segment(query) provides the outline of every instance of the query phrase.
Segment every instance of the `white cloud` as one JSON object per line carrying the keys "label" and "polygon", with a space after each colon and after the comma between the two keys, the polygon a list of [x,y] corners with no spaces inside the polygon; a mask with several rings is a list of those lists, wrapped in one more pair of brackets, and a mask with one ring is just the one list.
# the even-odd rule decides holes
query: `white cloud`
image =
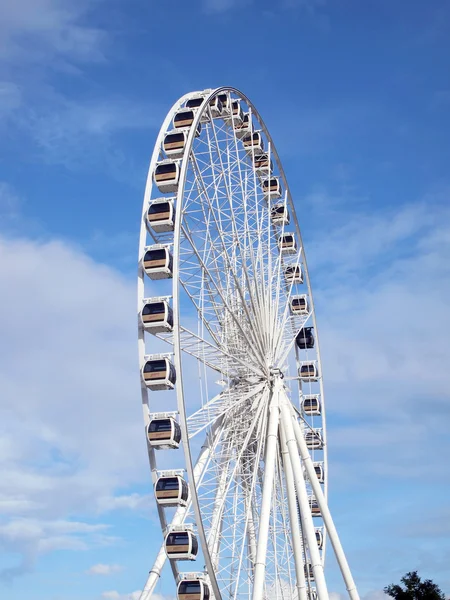
{"label": "white cloud", "polygon": [[120,565],[114,564],[103,564],[99,563],[99,564],[94,565],[88,569],[87,573],[93,575],[103,575],[107,576],[121,571],[124,568]]}
{"label": "white cloud", "polygon": [[79,251],[57,241],[40,243],[24,239],[0,239],[0,278],[9,283],[2,296],[0,351],[3,357],[0,366],[2,436],[0,447],[0,505],[15,517],[1,524],[0,533],[4,550],[22,554],[28,567],[36,556],[56,548],[80,549],[113,541],[102,524],[95,528],[71,520],[74,515],[94,514],[100,511],[145,507],[139,494],[116,494],[135,483],[150,482],[142,424],[135,336],[135,286],[110,268],[96,263]]}
{"label": "white cloud", "polygon": [[[142,591],[137,591],[129,593],[122,594],[114,590],[110,591],[106,591],[102,593],[102,597],[106,600],[139,600],[140,595]],[[155,595],[151,595],[154,600],[166,600],[158,594]]]}

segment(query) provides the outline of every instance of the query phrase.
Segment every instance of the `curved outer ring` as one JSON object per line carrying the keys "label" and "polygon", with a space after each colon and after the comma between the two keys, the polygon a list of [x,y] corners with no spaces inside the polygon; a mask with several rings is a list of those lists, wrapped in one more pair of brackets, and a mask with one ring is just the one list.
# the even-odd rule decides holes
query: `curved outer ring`
{"label": "curved outer ring", "polygon": [[[297,238],[302,251],[302,259],[311,308],[316,341],[315,346],[320,377],[319,382],[322,407],[322,425],[324,445],[324,493],[327,498],[328,480],[326,421],[323,387],[323,376],[314,303],[301,233],[286,176],[274,144],[266,126],[259,113],[247,96],[235,88],[223,86],[212,91],[205,97],[203,104],[197,111],[189,132],[181,165],[176,202],[176,217],[174,233],[173,260],[173,293],[172,304],[174,320],[173,335],[174,362],[177,375],[176,391],[180,425],[187,472],[190,484],[194,481],[192,459],[189,442],[183,384],[180,336],[180,312],[179,301],[180,285],[178,276],[180,255],[179,247],[184,189],[189,157],[193,144],[195,131],[211,99],[222,92],[231,92],[244,100],[257,119],[270,144],[271,154],[275,159],[286,191],[292,218],[294,222]],[[153,186],[153,174],[161,149],[164,137],[175,114],[186,100],[205,92],[192,92],[183,96],[174,104],[164,120],[158,135],[150,163],[145,189],[140,232],[139,249],[138,283],[138,342],[140,371],[143,367],[145,352],[144,328],[139,318],[139,314],[143,304],[145,274],[142,267],[142,260],[147,237],[146,216]],[[190,485],[190,490],[198,532],[207,569],[216,600],[222,599],[215,575],[207,544],[197,492],[194,485]],[[148,423],[148,391],[141,377],[141,390],[145,427]],[[155,450],[147,443],[150,465],[152,472],[156,470]],[[167,526],[164,509],[157,503],[159,517],[163,531]],[[174,577],[178,575],[176,561],[170,561]],[[325,529],[324,531],[323,560],[325,556]]]}

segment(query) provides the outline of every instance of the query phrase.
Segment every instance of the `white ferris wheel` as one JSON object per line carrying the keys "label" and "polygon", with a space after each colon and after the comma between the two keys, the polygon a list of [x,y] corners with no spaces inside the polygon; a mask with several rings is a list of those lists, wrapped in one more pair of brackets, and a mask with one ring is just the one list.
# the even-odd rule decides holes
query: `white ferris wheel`
{"label": "white ferris wheel", "polygon": [[328,534],[351,600],[359,598],[327,504],[327,443],[322,373],[313,300],[300,230],[284,171],[268,131],[253,104],[237,89],[225,87],[186,94],[175,103],[162,124],[151,159],[145,192],[139,246],[138,303],[139,354],[143,412],[151,472],[162,533],[161,546],[140,599],[150,599],[168,559],[179,600],[328,600],[324,570],[325,548]]}

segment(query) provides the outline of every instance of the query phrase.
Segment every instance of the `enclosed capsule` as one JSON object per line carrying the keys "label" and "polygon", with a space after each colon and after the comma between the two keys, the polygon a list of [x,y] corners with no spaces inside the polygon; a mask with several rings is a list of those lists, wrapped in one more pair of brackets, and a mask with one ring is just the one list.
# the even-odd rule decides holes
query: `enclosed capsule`
{"label": "enclosed capsule", "polygon": [[269,159],[269,154],[262,152],[264,153],[255,154],[253,158],[253,163],[257,174],[262,177],[268,178],[272,174],[273,168],[273,164],[271,159]]}
{"label": "enclosed capsule", "polygon": [[[175,130],[189,129],[193,123],[195,118],[196,110],[187,108],[188,109],[182,109],[175,114],[173,121],[173,126]],[[197,127],[195,135],[196,137],[200,134],[201,130],[201,124],[199,123]]]}
{"label": "enclosed capsule", "polygon": [[144,305],[140,313],[141,321],[145,330],[151,333],[171,332],[173,328],[173,312],[167,299],[152,298],[144,301]]}
{"label": "enclosed capsule", "polygon": [[264,194],[266,198],[273,200],[281,197],[282,193],[282,189],[280,179],[277,177],[272,177],[263,181],[262,182],[262,189]]}
{"label": "enclosed capsule", "polygon": [[303,398],[301,405],[302,410],[305,415],[310,416],[317,416],[321,415],[321,406],[319,398],[319,395],[315,394],[316,395],[308,395]]}
{"label": "enclosed capsule", "polygon": [[155,494],[158,504],[166,506],[186,506],[189,498],[189,488],[187,482],[179,475],[170,475],[162,474],[157,480],[155,486]]}
{"label": "enclosed capsule", "polygon": [[147,220],[148,224],[156,233],[169,232],[174,230],[175,216],[175,208],[174,206],[175,198],[159,198],[150,202],[147,214]]}
{"label": "enclosed capsule", "polygon": [[316,475],[318,479],[319,483],[324,483],[324,463],[322,462],[314,462],[313,464]]}
{"label": "enclosed capsule", "polygon": [[180,528],[172,529],[167,535],[165,539],[165,550],[169,559],[174,560],[195,560],[198,552],[198,541],[191,528],[187,526],[180,526]]}
{"label": "enclosed capsule", "polygon": [[252,133],[252,124],[250,114],[249,112],[243,114],[243,118],[241,122],[234,122],[234,128],[236,135],[240,139]]}
{"label": "enclosed capsule", "polygon": [[288,225],[290,221],[289,213],[287,207],[283,204],[277,204],[271,208],[271,219],[273,224],[280,226],[284,225]]}
{"label": "enclosed capsule", "polygon": [[216,96],[211,100],[209,105],[210,109],[211,115],[214,118],[218,118],[222,116],[223,108],[222,102],[219,96]]}
{"label": "enclosed capsule", "polygon": [[315,517],[321,517],[321,513],[318,502],[314,496],[309,496],[308,501],[311,511],[312,516]]}
{"label": "enclosed capsule", "polygon": [[307,430],[305,433],[305,438],[306,444],[308,449],[323,449],[322,429],[314,429],[312,430]]}
{"label": "enclosed capsule", "polygon": [[178,188],[180,172],[180,165],[178,161],[170,160],[165,160],[157,163],[154,173],[154,181],[160,192],[165,193],[176,192]]}
{"label": "enclosed capsule", "polygon": [[297,251],[297,247],[294,234],[292,233],[286,233],[279,237],[278,244],[279,248],[282,253],[289,254],[295,254]]}
{"label": "enclosed capsule", "polygon": [[317,364],[314,362],[306,362],[301,365],[299,372],[299,376],[302,381],[318,381],[319,375]]}
{"label": "enclosed capsule", "polygon": [[150,246],[145,248],[143,259],[143,268],[146,274],[153,280],[171,278],[173,275],[173,262],[172,255],[168,247],[163,245],[156,245],[154,246]]}
{"label": "enclosed capsule", "polygon": [[296,343],[299,349],[310,349],[314,348],[315,340],[312,331],[314,327],[303,327],[297,335],[296,339]]}
{"label": "enclosed capsule", "polygon": [[[204,104],[205,96],[197,96],[190,99],[186,102],[186,108],[191,110],[196,111]],[[210,115],[208,111],[204,110],[200,118],[200,123],[205,123],[210,121]]]}
{"label": "enclosed capsule", "polygon": [[250,154],[254,153],[260,155],[263,151],[264,144],[262,136],[260,131],[255,132],[245,135],[242,140],[245,151]]}
{"label": "enclosed capsule", "polygon": [[163,145],[163,149],[165,153],[168,157],[175,158],[180,158],[183,156],[187,141],[189,133],[189,129],[184,129],[180,130],[177,130],[167,133],[164,139]]}
{"label": "enclosed capsule", "polygon": [[305,577],[308,581],[308,579],[312,581],[314,580],[314,573],[313,568],[311,563],[306,563],[304,566],[304,571]]}
{"label": "enclosed capsule", "polygon": [[181,439],[181,429],[174,415],[163,413],[161,414],[156,414],[151,416],[147,429],[147,437],[150,445],[157,449],[178,449]]}
{"label": "enclosed capsule", "polygon": [[294,314],[308,314],[308,306],[307,299],[306,295],[300,295],[298,296],[292,296],[290,303],[291,312]]}
{"label": "enclosed capsule", "polygon": [[[301,265],[288,265],[285,270],[285,279],[288,284],[303,284],[303,274],[302,270]],[[305,298],[306,300],[306,295]]]}
{"label": "enclosed capsule", "polygon": [[243,123],[244,113],[239,99],[231,99],[231,108],[224,117],[225,122],[229,125],[231,125],[234,127]]}
{"label": "enclosed capsule", "polygon": [[210,588],[203,575],[204,574],[188,573],[186,574],[181,574],[179,580],[177,588],[177,600],[209,600],[211,596],[210,593]]}
{"label": "enclosed capsule", "polygon": [[225,93],[223,93],[218,95],[218,99],[220,100],[222,107],[222,116],[225,117],[230,114],[231,100],[229,94]]}
{"label": "enclosed capsule", "polygon": [[176,374],[174,366],[167,357],[156,357],[154,358],[149,358],[146,360],[142,369],[142,375],[145,385],[152,390],[169,390],[174,388],[176,381]]}
{"label": "enclosed capsule", "polygon": [[319,551],[320,550],[323,548],[323,533],[321,529],[316,529],[315,532],[316,539]]}

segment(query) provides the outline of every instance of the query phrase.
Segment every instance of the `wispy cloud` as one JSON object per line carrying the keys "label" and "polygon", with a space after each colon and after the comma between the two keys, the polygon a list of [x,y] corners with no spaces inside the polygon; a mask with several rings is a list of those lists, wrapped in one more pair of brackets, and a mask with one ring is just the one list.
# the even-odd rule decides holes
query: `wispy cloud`
{"label": "wispy cloud", "polygon": [[86,572],[91,575],[96,575],[107,576],[112,574],[117,573],[123,570],[123,568],[121,565],[113,564],[103,564],[99,563],[90,567]]}

